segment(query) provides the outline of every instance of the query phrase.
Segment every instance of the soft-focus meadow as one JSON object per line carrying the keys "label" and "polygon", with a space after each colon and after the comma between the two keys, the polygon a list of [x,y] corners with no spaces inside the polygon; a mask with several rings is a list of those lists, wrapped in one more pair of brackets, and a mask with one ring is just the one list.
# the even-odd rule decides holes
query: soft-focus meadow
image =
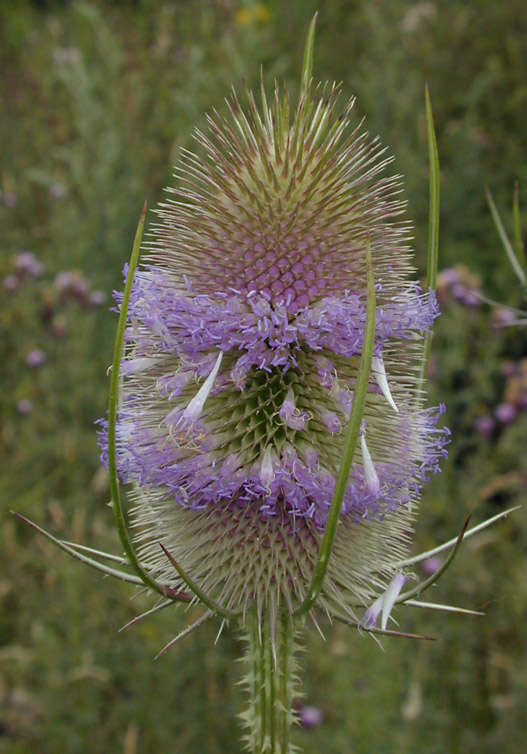
{"label": "soft-focus meadow", "polygon": [[[481,302],[478,291],[509,306],[522,306],[521,290],[507,262],[485,200],[484,186],[489,183],[507,228],[512,234],[512,192],[515,179],[527,207],[527,19],[523,0],[418,2],[368,0],[245,0],[141,0],[125,2],[5,2],[0,3],[1,120],[0,205],[1,451],[0,614],[0,751],[15,754],[157,753],[208,754],[241,752],[235,713],[240,707],[238,636],[226,632],[215,646],[216,626],[207,624],[154,663],[153,655],[184,625],[185,615],[169,609],[118,635],[118,628],[151,604],[146,596],[80,566],[8,514],[18,510],[63,537],[117,552],[105,474],[99,467],[93,422],[104,413],[115,318],[109,309],[144,198],[152,205],[160,199],[180,147],[192,145],[191,131],[213,107],[220,108],[231,83],[257,85],[261,62],[268,85],[278,76],[296,90],[304,35],[314,10],[320,10],[314,68],[318,77],[342,80],[345,93],[357,95],[357,117],[367,113],[367,128],[388,144],[405,179],[420,275],[424,272],[427,225],[427,160],[423,86],[428,82],[433,101],[441,164],[440,297],[443,313],[436,330],[430,374],[430,403],[447,403],[446,421],[453,433],[449,462],[425,492],[416,537],[416,552],[454,536],[471,510],[474,524],[527,498],[527,329],[508,325],[508,310]],[[370,639],[342,626],[324,626],[326,641],[312,629],[303,659],[306,697],[297,704],[320,709],[323,722],[296,730],[296,740],[308,752],[378,754],[511,753],[523,751],[527,686],[526,509],[467,543],[429,599],[486,611],[485,617],[463,617],[408,608],[395,613],[402,630],[436,635],[435,644],[385,638],[382,650]]]}

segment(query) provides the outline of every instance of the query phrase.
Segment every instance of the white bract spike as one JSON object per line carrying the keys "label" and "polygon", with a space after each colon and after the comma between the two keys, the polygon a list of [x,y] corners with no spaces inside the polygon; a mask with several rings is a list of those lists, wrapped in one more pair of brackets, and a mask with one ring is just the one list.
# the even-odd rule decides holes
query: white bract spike
{"label": "white bract spike", "polygon": [[265,450],[261,465],[260,472],[260,478],[263,484],[267,488],[269,488],[271,483],[274,481],[275,475],[273,468],[273,452],[271,446],[268,446]]}
{"label": "white bract spike", "polygon": [[147,357],[136,357],[138,358],[127,359],[122,362],[120,371],[122,375],[126,376],[148,370],[149,369],[159,363],[158,359]]}
{"label": "white bract spike", "polygon": [[393,578],[383,596],[381,627],[384,631],[387,625],[388,619],[395,603],[396,599],[401,591],[402,588],[408,579],[408,577],[404,576],[402,572],[398,572]]}
{"label": "white bract spike", "polygon": [[380,487],[380,482],[371,457],[365,438],[365,437],[363,432],[360,438],[364,472],[368,490],[373,494],[378,494]]}
{"label": "white bract spike", "polygon": [[214,381],[218,373],[221,363],[223,355],[223,351],[220,351],[213,368],[198,392],[191,400],[181,416],[183,420],[194,422],[199,417],[203,409],[205,403],[212,389]]}
{"label": "white bract spike", "polygon": [[404,604],[416,607],[435,610],[459,613],[459,614],[476,615],[481,616],[486,614],[484,612],[443,604],[419,601],[410,599],[405,601]]}
{"label": "white bract spike", "polygon": [[389,405],[397,412],[399,411],[391,393],[387,379],[385,367],[382,357],[377,356],[373,356],[371,368],[377,383]]}
{"label": "white bract spike", "polygon": [[388,619],[398,596],[402,588],[408,579],[402,572],[398,572],[394,577],[383,594],[375,600],[371,607],[367,609],[360,624],[363,628],[371,628],[375,627],[379,614],[382,613],[381,622],[382,631],[386,629]]}
{"label": "white bract spike", "polygon": [[283,411],[286,415],[288,419],[291,414],[292,415],[296,407],[295,402],[295,396],[292,388],[289,388],[283,403],[282,408]]}
{"label": "white bract spike", "polygon": [[293,390],[289,388],[279,413],[280,417],[288,427],[297,431],[304,429],[307,418],[306,412],[302,412],[295,406],[295,396]]}

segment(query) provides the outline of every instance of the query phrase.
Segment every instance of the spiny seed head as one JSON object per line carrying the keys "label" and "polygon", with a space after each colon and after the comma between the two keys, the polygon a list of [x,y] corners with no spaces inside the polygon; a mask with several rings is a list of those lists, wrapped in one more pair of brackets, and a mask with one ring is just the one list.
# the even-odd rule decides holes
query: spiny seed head
{"label": "spiny seed head", "polygon": [[404,558],[420,489],[445,452],[446,432],[435,427],[440,410],[424,410],[417,386],[422,340],[439,312],[433,294],[423,294],[411,278],[413,271],[399,177],[383,174],[389,161],[379,143],[351,123],[352,101],[340,108],[338,87],[325,85],[303,94],[292,117],[287,96],[277,90],[272,108],[263,96],[260,108],[251,93],[245,110],[233,93],[226,116],[209,117],[207,133],[195,131],[201,154],[185,151],[177,169],[178,186],[157,210],[160,219],[146,251],[147,262],[136,272],[128,314],[120,414],[117,428],[119,473],[124,481],[134,482],[134,518],[141,561],[161,582],[180,590],[182,582],[158,546],[161,541],[196,582],[226,608],[246,610],[252,601],[272,618],[284,605],[291,611],[307,594],[331,502],[358,373],[366,318],[366,247],[371,249],[377,301],[374,356],[359,446],[355,454],[321,602],[327,612],[353,613],[353,606],[367,605],[393,576],[396,561]]}

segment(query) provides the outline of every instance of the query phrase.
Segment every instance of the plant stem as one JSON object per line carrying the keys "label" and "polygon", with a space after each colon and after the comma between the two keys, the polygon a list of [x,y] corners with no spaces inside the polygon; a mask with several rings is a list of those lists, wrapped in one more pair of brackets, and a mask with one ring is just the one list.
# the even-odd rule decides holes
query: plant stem
{"label": "plant stem", "polygon": [[248,709],[242,716],[247,731],[246,738],[247,747],[251,754],[292,754],[290,739],[291,726],[295,719],[291,704],[294,696],[298,695],[295,656],[297,627],[288,613],[284,612],[277,618],[276,625],[271,625],[267,618],[259,619],[255,612],[248,614],[245,628],[247,645],[247,672],[245,684],[250,696]]}

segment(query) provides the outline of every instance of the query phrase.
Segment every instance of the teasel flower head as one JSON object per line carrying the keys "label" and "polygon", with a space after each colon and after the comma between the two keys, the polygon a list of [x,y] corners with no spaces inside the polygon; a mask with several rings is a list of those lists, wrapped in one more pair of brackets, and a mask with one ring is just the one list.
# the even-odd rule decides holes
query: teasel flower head
{"label": "teasel flower head", "polygon": [[358,376],[365,335],[368,262],[370,257],[376,302],[373,356],[357,450],[345,488],[332,555],[317,607],[330,614],[355,615],[389,583],[407,547],[421,489],[444,456],[448,432],[435,426],[442,409],[424,409],[420,371],[424,341],[439,313],[435,295],[416,284],[400,176],[389,175],[387,151],[354,120],[353,101],[342,101],[338,85],[309,85],[295,106],[278,86],[272,102],[247,92],[244,105],[233,91],[224,116],[214,112],[205,131],[196,131],[197,152],[184,150],[176,170],[177,183],[156,211],[159,219],[143,251],[143,265],[136,270],[128,308],[117,433],[117,466],[122,481],[133,483],[133,519],[140,562],[158,581],[180,590],[185,584],[159,545],[160,541],[185,572],[224,608],[244,615],[251,606],[271,617],[271,631],[282,608],[292,613],[309,589],[333,497]]}
{"label": "teasel flower head", "polygon": [[[435,296],[438,245],[439,169],[430,101],[427,93],[427,129],[430,164],[430,237],[425,291],[416,283],[400,178],[389,174],[390,157],[353,117],[353,101],[343,101],[337,85],[315,85],[311,79],[315,15],[307,37],[298,105],[291,105],[287,94],[277,86],[270,105],[262,88],[260,102],[249,92],[243,105],[233,91],[224,116],[212,113],[206,132],[196,131],[197,152],[183,151],[177,170],[177,184],[157,210],[158,219],[138,265],[146,205],[138,226],[123,293],[116,293],[119,315],[111,377],[107,420],[100,420],[101,457],[108,464],[112,508],[125,557],[60,540],[22,516],[16,514],[71,555],[107,574],[151,590],[162,599],[126,627],[175,602],[198,603],[207,609],[159,653],[214,615],[241,628],[247,644],[245,681],[250,704],[243,716],[248,748],[256,754],[292,754],[293,699],[298,698],[297,640],[308,614],[316,624],[322,613],[370,633],[429,638],[390,630],[387,624],[396,603],[470,614],[474,611],[415,600],[449,567],[463,540],[514,511],[506,510],[467,531],[468,518],[457,537],[420,555],[407,556],[421,490],[446,454],[449,431],[436,425],[444,407],[425,408],[425,380],[433,323],[439,312]],[[450,554],[421,583],[403,590],[414,566],[446,551]],[[133,507],[126,517],[120,496],[118,478],[132,484]]]}

